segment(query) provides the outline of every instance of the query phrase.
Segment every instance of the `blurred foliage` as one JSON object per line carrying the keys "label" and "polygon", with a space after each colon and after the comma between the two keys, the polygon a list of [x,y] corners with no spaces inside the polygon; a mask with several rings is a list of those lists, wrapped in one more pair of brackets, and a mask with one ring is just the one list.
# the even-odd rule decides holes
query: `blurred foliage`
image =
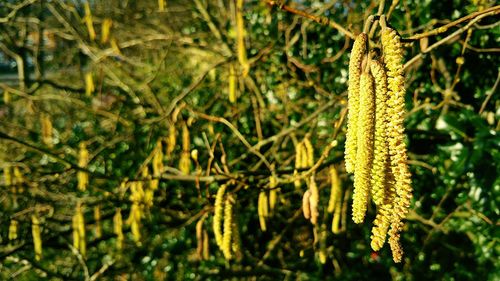
{"label": "blurred foliage", "polygon": [[[267,1],[244,1],[245,43],[251,70],[245,78],[237,59],[234,1],[165,1],[165,11],[160,11],[157,1],[90,0],[95,39],[90,39],[83,1],[44,0],[36,1],[9,0],[0,2],[0,92],[0,169],[18,168],[24,179],[8,186],[4,175],[0,181],[0,280],[217,280],[234,278],[268,280],[321,280],[325,279],[354,280],[500,280],[500,253],[498,220],[500,196],[500,101],[497,87],[500,77],[500,27],[497,17],[485,17],[469,29],[422,56],[406,69],[407,87],[407,131],[415,196],[402,241],[406,253],[402,265],[394,264],[387,246],[377,254],[369,248],[370,231],[375,209],[372,205],[364,225],[353,224],[347,207],[345,232],[326,235],[327,262],[321,265],[318,257],[319,243],[313,242],[321,226],[329,230],[332,217],[326,211],[330,190],[328,165],[336,165],[345,190],[352,190],[352,178],[345,173],[343,165],[348,54],[353,41],[340,31],[285,11]],[[315,172],[320,190],[320,222],[316,228],[301,216],[302,189],[286,184],[280,184],[279,202],[265,232],[260,230],[257,213],[257,197],[273,172],[282,180],[293,174],[295,145],[309,135],[318,158],[335,138],[339,142]],[[124,249],[117,250],[112,218],[117,208],[121,208],[125,223],[130,211],[129,190],[120,189],[121,182],[149,181],[141,175],[141,168],[149,164],[158,140],[166,147],[170,127],[176,127],[176,146],[163,160],[165,167],[151,208],[145,212],[141,227],[141,246],[134,244],[129,226],[124,223]],[[493,6],[494,0],[450,1],[397,1],[389,21],[404,39]],[[242,260],[226,261],[215,243],[211,229],[214,198],[218,186],[230,179],[237,181],[230,190],[236,197],[236,213],[242,245]],[[379,1],[285,1],[281,4],[334,20],[354,34],[360,33],[365,17],[377,13]],[[72,250],[71,221],[77,202],[83,203],[87,234],[87,257],[83,260]],[[78,144],[85,143],[91,156],[87,169],[91,180],[86,191],[77,190]],[[198,151],[198,164],[192,160],[190,175],[182,174],[178,163],[183,151],[181,131],[186,123],[190,133],[190,150]],[[441,34],[406,44],[405,61],[466,24],[465,20]],[[204,225],[211,239],[209,260],[197,259],[195,225],[207,213]],[[35,261],[31,230],[31,214],[38,214],[42,224],[43,258]],[[228,100],[229,64],[236,66],[238,100],[233,104]],[[103,234],[99,239],[93,232],[95,222],[92,209],[101,206]],[[43,142],[42,119],[48,115],[52,126],[50,143]],[[10,219],[19,221],[18,238],[9,242],[8,238]],[[96,88],[90,96],[86,95],[85,73],[91,73]],[[109,40],[103,42],[101,29],[105,19],[112,19]],[[393,3],[386,0],[385,13]]]}

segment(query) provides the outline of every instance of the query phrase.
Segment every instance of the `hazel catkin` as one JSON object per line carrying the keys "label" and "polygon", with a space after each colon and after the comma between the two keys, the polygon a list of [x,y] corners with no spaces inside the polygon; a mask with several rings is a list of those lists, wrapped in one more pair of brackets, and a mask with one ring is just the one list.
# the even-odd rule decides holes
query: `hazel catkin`
{"label": "hazel catkin", "polygon": [[213,228],[214,235],[216,242],[216,243],[220,248],[222,245],[222,236],[221,225],[223,213],[224,210],[223,207],[224,202],[223,202],[225,190],[226,190],[226,185],[222,185],[218,188],[217,193],[215,199],[214,207]]}

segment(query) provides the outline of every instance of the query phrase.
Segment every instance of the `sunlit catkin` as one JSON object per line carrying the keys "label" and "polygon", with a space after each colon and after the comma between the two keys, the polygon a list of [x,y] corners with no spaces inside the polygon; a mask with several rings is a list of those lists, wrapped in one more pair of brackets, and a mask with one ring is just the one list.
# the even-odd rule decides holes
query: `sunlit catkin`
{"label": "sunlit catkin", "polygon": [[4,88],[3,97],[4,104],[6,104],[6,105],[10,103],[11,99],[11,96],[9,91],[5,89]]}
{"label": "sunlit catkin", "polygon": [[303,144],[304,143],[300,142],[295,146],[295,160],[294,179],[294,185],[296,188],[300,188],[301,184],[301,181],[299,177],[298,169],[299,169],[303,168],[302,163],[303,162],[302,158],[305,157],[302,152],[303,152],[302,146],[303,148]]}
{"label": "sunlit catkin", "polygon": [[93,24],[92,15],[90,5],[91,4],[87,1],[85,1],[84,4],[84,9],[85,13],[84,20],[86,24],[90,40],[93,41],[95,40],[96,35]]}
{"label": "sunlit catkin", "polygon": [[378,205],[376,217],[373,223],[371,239],[371,248],[375,251],[379,251],[385,243],[387,234],[391,221],[393,214],[393,204],[395,196],[394,184],[394,180],[392,176],[392,172],[389,170],[387,174],[385,190],[385,196],[384,200],[382,204]]}
{"label": "sunlit catkin", "polygon": [[78,203],[75,210],[75,213],[72,219],[73,239],[73,246],[84,258],[86,254],[85,226],[85,224],[81,205]]}
{"label": "sunlit catkin", "polygon": [[9,227],[8,238],[10,241],[15,240],[18,238],[18,221],[14,219],[11,219],[10,222]]}
{"label": "sunlit catkin", "polygon": [[267,230],[266,221],[269,212],[268,205],[268,199],[267,195],[265,191],[261,191],[259,194],[258,199],[258,214],[260,226],[261,230],[265,232]]}
{"label": "sunlit catkin", "polygon": [[167,0],[158,0],[158,6],[159,12],[161,12],[165,11],[165,1]]}
{"label": "sunlit catkin", "polygon": [[204,217],[198,221],[195,228],[196,232],[196,236],[197,246],[196,252],[198,260],[202,260],[203,258],[203,243],[204,245],[203,236],[203,225],[205,217]]}
{"label": "sunlit catkin", "polygon": [[191,169],[190,144],[190,139],[189,130],[186,124],[184,124],[182,132],[182,144],[183,150],[179,163],[179,168],[183,174],[189,174]]}
{"label": "sunlit catkin", "polygon": [[95,87],[92,74],[89,70],[89,72],[86,72],[84,76],[85,82],[85,90],[86,96],[91,96],[94,91],[95,91]]}
{"label": "sunlit catkin", "polygon": [[111,28],[113,23],[111,19],[109,18],[105,18],[102,23],[101,28],[101,43],[104,44],[108,42]]}
{"label": "sunlit catkin", "polygon": [[13,184],[11,169],[11,167],[9,166],[5,166],[3,169],[4,178],[4,182],[5,186],[9,186]]}
{"label": "sunlit catkin", "polygon": [[[89,153],[86,147],[85,143],[81,142],[79,146],[78,163],[79,167],[82,168],[86,168],[89,160]],[[89,179],[88,174],[87,172],[78,170],[77,174],[78,188],[81,191],[85,191],[87,188]]]}
{"label": "sunlit catkin", "polygon": [[314,164],[314,149],[308,137],[305,137],[303,141],[304,144],[305,158],[304,157],[302,158],[304,162],[302,163],[307,164],[302,168],[309,168],[313,166]]}
{"label": "sunlit catkin", "polygon": [[371,72],[375,80],[375,120],[374,143],[374,152],[372,170],[371,184],[372,186],[371,195],[374,202],[377,206],[383,203],[385,196],[384,192],[385,188],[387,160],[388,157],[386,127],[387,117],[386,112],[387,90],[387,78],[383,64],[373,59],[370,64]]}
{"label": "sunlit catkin", "polygon": [[101,216],[101,212],[100,207],[99,205],[94,207],[94,214],[95,226],[94,233],[96,238],[100,238],[102,237],[102,233]]}
{"label": "sunlit catkin", "polygon": [[374,119],[374,83],[372,75],[368,72],[361,73],[360,84],[360,96],[359,113],[357,129],[357,147],[355,167],[354,177],[353,210],[353,221],[358,224],[363,222],[367,208],[371,175],[371,167],[373,156],[373,141]]}
{"label": "sunlit catkin", "polygon": [[116,236],[116,248],[120,251],[123,247],[123,243],[124,237],[122,227],[123,229],[123,223],[122,219],[121,210],[120,208],[117,208],[113,217],[113,231]]}
{"label": "sunlit catkin", "polygon": [[229,64],[229,87],[228,85],[229,99],[230,103],[235,103],[237,98],[236,87],[237,78],[233,64]]}
{"label": "sunlit catkin", "polygon": [[278,184],[277,176],[274,174],[270,176],[269,181],[269,189],[270,187],[269,196],[269,209],[270,213],[273,213],[275,207],[277,202],[278,193],[279,189],[277,188]]}
{"label": "sunlit catkin", "polygon": [[310,219],[311,215],[310,205],[310,201],[309,200],[311,196],[311,193],[309,189],[304,192],[302,202],[302,208],[303,214],[305,219]]}
{"label": "sunlit catkin", "polygon": [[53,128],[51,120],[49,115],[45,114],[42,114],[41,119],[41,120],[42,142],[50,148],[53,146],[53,140],[52,136]]}
{"label": "sunlit catkin", "polygon": [[341,194],[342,190],[341,189],[340,182],[336,168],[332,165],[329,169],[329,173],[331,184],[330,196],[328,205],[327,210],[329,213],[333,213],[335,209],[335,207],[339,204],[341,204],[340,200],[341,198]]}
{"label": "sunlit catkin", "polygon": [[40,261],[42,257],[42,246],[41,233],[40,222],[39,218],[35,215],[31,215],[32,225],[32,234],[33,242],[34,246],[35,260]]}
{"label": "sunlit catkin", "polygon": [[223,207],[224,201],[224,196],[226,188],[226,185],[221,185],[218,190],[215,199],[214,207],[213,228],[214,235],[216,242],[217,246],[221,247],[222,245],[222,220],[224,208]]}
{"label": "sunlit catkin", "polygon": [[222,245],[221,249],[225,258],[229,261],[232,257],[231,245],[233,232],[233,209],[234,199],[230,193],[226,197],[224,209],[224,217],[223,234]]}
{"label": "sunlit catkin", "polygon": [[395,181],[394,185],[396,196],[394,200],[393,215],[389,232],[389,241],[395,262],[401,262],[403,251],[399,241],[401,232],[404,225],[403,221],[407,214],[410,206],[412,196],[411,175],[409,171],[406,146],[404,138],[405,92],[402,60],[403,58],[403,51],[399,36],[396,31],[390,28],[385,25],[385,18],[381,17],[380,22],[382,29],[381,38],[384,57],[384,61],[387,71],[389,96],[387,110],[388,123],[387,124],[388,141],[391,169]]}
{"label": "sunlit catkin", "polygon": [[242,74],[245,78],[249,71],[250,66],[248,62],[247,57],[245,43],[245,37],[246,33],[243,16],[243,8],[244,0],[236,0],[236,20],[237,42],[237,46],[238,60],[242,68]]}
{"label": "sunlit catkin", "polygon": [[168,137],[167,142],[167,146],[166,153],[169,157],[174,150],[176,145],[176,137],[177,133],[176,128],[172,123],[169,127]]}
{"label": "sunlit catkin", "polygon": [[350,173],[354,172],[357,150],[357,129],[359,112],[360,90],[361,63],[366,52],[367,34],[362,33],[357,36],[352,49],[349,65],[348,97],[348,105],[347,130],[345,148],[345,159],[346,171]]}

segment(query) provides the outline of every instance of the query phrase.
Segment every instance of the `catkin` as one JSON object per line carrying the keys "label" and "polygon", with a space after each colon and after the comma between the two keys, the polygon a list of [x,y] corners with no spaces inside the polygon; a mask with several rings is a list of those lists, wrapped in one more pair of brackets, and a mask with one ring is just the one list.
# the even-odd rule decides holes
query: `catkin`
{"label": "catkin", "polygon": [[245,43],[245,38],[246,32],[244,24],[243,13],[243,0],[237,0],[236,5],[236,20],[237,42],[238,60],[242,68],[242,77],[246,77],[249,71],[250,66],[248,62],[247,57]]}
{"label": "catkin", "polygon": [[[85,143],[81,142],[79,146],[78,164],[80,168],[86,168],[88,164],[89,158],[89,153],[86,147]],[[87,188],[89,179],[88,174],[87,172],[78,170],[77,174],[78,188],[81,191],[85,191]]]}
{"label": "catkin", "polygon": [[86,253],[85,227],[85,224],[81,205],[78,202],[76,209],[75,208],[75,213],[72,219],[73,237],[73,247],[78,251],[79,251],[82,256],[85,257]]}
{"label": "catkin", "polygon": [[117,208],[113,217],[113,231],[116,236],[117,236],[116,245],[117,249],[120,250],[123,248],[123,243],[124,237],[122,227],[123,222],[122,221],[121,209]]}
{"label": "catkin", "polygon": [[17,220],[13,219],[11,219],[9,226],[8,238],[11,242],[11,240],[16,240],[18,237],[18,224]]}
{"label": "catkin", "polygon": [[4,184],[7,186],[9,186],[13,184],[11,171],[11,167],[9,166],[5,166],[3,170],[4,176]]}
{"label": "catkin", "polygon": [[390,169],[387,174],[385,192],[385,198],[382,204],[377,207],[377,213],[373,225],[371,239],[371,248],[375,251],[379,251],[385,243],[387,234],[391,221],[393,213],[393,203],[395,195],[394,184],[394,180]]}
{"label": "catkin", "polygon": [[267,195],[265,191],[261,191],[259,194],[258,199],[258,214],[261,230],[265,232],[267,229],[266,225],[266,221],[268,214],[269,211],[268,206],[268,199]]}
{"label": "catkin", "polygon": [[204,246],[203,237],[204,239],[203,230],[203,224],[205,217],[204,217],[198,221],[196,225],[196,231],[197,247],[196,252],[198,260],[202,260],[203,258],[203,244]]}
{"label": "catkin", "polygon": [[302,209],[304,217],[304,218],[309,220],[311,217],[310,201],[309,200],[311,196],[311,192],[309,189],[305,191],[303,195],[302,205]]}
{"label": "catkin", "polygon": [[108,42],[111,28],[113,23],[111,19],[107,18],[105,18],[102,23],[101,30],[101,43],[104,44]]}
{"label": "catkin", "polygon": [[369,72],[365,72],[361,74],[360,83],[360,94],[359,115],[357,129],[357,148],[354,177],[353,210],[353,221],[358,224],[363,222],[367,208],[369,192],[371,167],[373,155],[374,103],[374,95],[373,78]]}
{"label": "catkin", "polygon": [[91,96],[91,95],[95,90],[95,86],[93,81],[93,77],[91,72],[86,72],[84,77],[85,79],[85,90],[86,96]]}
{"label": "catkin", "polygon": [[309,197],[310,215],[310,220],[313,225],[316,225],[319,215],[318,207],[319,203],[319,192],[314,176],[311,176],[309,182],[309,188],[311,196]]}
{"label": "catkin", "polygon": [[410,206],[412,196],[411,177],[407,161],[407,153],[404,138],[405,92],[402,60],[403,56],[402,51],[402,47],[399,36],[396,31],[385,26],[385,18],[382,17],[380,22],[382,26],[381,38],[384,57],[384,62],[387,70],[389,95],[387,111],[388,121],[387,125],[388,141],[391,169],[395,180],[394,187],[396,195],[394,201],[393,212],[389,234],[389,241],[395,262],[401,262],[403,251],[399,241],[401,232],[404,225],[403,219],[406,217]]}
{"label": "catkin", "polygon": [[202,256],[204,260],[208,260],[209,258],[210,253],[209,252],[209,241],[208,232],[205,230],[203,230],[203,251]]}
{"label": "catkin", "polygon": [[176,128],[173,124],[169,126],[169,131],[167,143],[167,146],[166,153],[169,157],[174,150],[176,145],[176,137],[177,131],[176,133]]}
{"label": "catkin", "polygon": [[179,163],[179,168],[183,174],[189,174],[190,172],[191,167],[190,146],[190,139],[189,132],[188,128],[186,124],[184,124],[182,132],[182,144],[183,150]]}
{"label": "catkin", "polygon": [[229,99],[230,103],[235,103],[236,101],[237,96],[236,91],[236,84],[237,78],[235,73],[234,66],[233,64],[229,64]]}
{"label": "catkin", "polygon": [[159,11],[161,12],[165,11],[165,1],[167,0],[158,0]]}
{"label": "catkin", "polygon": [[84,4],[85,15],[84,20],[87,26],[88,31],[90,40],[93,41],[95,40],[96,34],[93,26],[93,22],[92,17],[90,5],[88,1],[87,0]]}
{"label": "catkin", "polygon": [[51,120],[49,115],[45,114],[42,114],[41,118],[42,136],[42,142],[50,148],[52,148],[53,144],[53,140],[52,135],[53,128]]}
{"label": "catkin", "polygon": [[364,56],[366,52],[367,34],[362,33],[357,36],[352,49],[349,65],[348,97],[347,133],[346,135],[345,152],[345,161],[346,171],[350,173],[354,172],[357,152],[357,131],[359,111],[360,93],[360,87],[361,65]]}
{"label": "catkin", "polygon": [[314,149],[308,137],[305,137],[303,141],[306,158],[304,159],[303,157],[303,159],[306,165],[302,168],[309,168],[313,166],[314,164]]}
{"label": "catkin", "polygon": [[216,243],[220,248],[222,245],[222,236],[221,225],[223,213],[224,195],[226,189],[226,185],[221,185],[218,190],[216,196],[214,206],[213,228],[214,235],[216,242]]}
{"label": "catkin", "polygon": [[233,207],[234,199],[229,193],[226,197],[224,209],[224,215],[223,234],[221,250],[222,250],[224,257],[228,260],[232,259],[231,245],[233,232],[232,227],[233,229]]}
{"label": "catkin", "polygon": [[338,175],[336,168],[332,165],[329,169],[329,173],[331,182],[331,188],[329,201],[327,209],[327,212],[332,213],[333,213],[337,205],[341,203],[340,201],[341,193],[342,192]]}
{"label": "catkin", "polygon": [[36,261],[40,261],[42,257],[42,243],[41,236],[40,221],[36,215],[32,215],[31,217],[32,223],[32,235],[34,247],[35,259]]}
{"label": "catkin", "polygon": [[164,166],[163,165],[163,151],[162,144],[161,140],[158,140],[155,148],[153,153],[152,166],[153,175],[154,177],[158,177],[160,176]]}
{"label": "catkin", "polygon": [[379,61],[373,60],[370,63],[371,72],[375,80],[375,120],[374,143],[374,152],[372,169],[371,174],[372,175],[371,180],[372,190],[371,194],[374,202],[377,206],[383,203],[386,177],[386,164],[388,155],[387,150],[387,143],[386,126],[387,118],[386,111],[387,89],[387,78],[384,67]]}
{"label": "catkin", "polygon": [[278,193],[279,189],[277,188],[278,184],[277,176],[274,174],[270,176],[269,181],[269,189],[270,187],[269,196],[269,210],[271,214],[273,212],[277,202]]}
{"label": "catkin", "polygon": [[9,91],[4,89],[3,96],[4,105],[5,104],[9,104],[11,100],[10,92]]}

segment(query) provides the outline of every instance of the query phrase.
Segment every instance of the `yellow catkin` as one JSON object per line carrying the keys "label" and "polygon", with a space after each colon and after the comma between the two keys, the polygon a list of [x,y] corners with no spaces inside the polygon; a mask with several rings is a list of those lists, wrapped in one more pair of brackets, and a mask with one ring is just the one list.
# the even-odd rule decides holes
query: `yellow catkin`
{"label": "yellow catkin", "polygon": [[200,261],[201,260],[203,259],[203,244],[204,246],[203,237],[204,239],[203,230],[204,217],[203,218],[199,220],[198,221],[195,228],[196,232],[197,247],[196,251],[197,257]]}
{"label": "yellow catkin", "polygon": [[123,243],[124,237],[122,228],[123,223],[122,219],[121,210],[120,208],[117,208],[113,217],[113,231],[117,238],[116,242],[116,246],[119,251],[123,248]]}
{"label": "yellow catkin", "polygon": [[102,23],[101,28],[101,43],[105,44],[106,43],[108,42],[111,29],[113,21],[109,18],[105,18]]}
{"label": "yellow catkin", "polygon": [[86,72],[84,76],[85,84],[85,92],[86,96],[91,96],[94,91],[95,91],[95,87],[92,74],[91,72]]}
{"label": "yellow catkin", "polygon": [[246,32],[244,24],[243,13],[243,6],[244,0],[236,0],[236,20],[237,42],[237,46],[238,60],[242,68],[242,74],[245,78],[249,71],[250,66],[248,62],[247,57],[245,43],[245,38]]}
{"label": "yellow catkin", "polygon": [[13,169],[13,181],[16,185],[20,185],[20,184],[24,183],[24,178],[18,166],[15,166]]}
{"label": "yellow catkin", "polygon": [[306,166],[302,167],[305,168],[309,168],[313,166],[314,164],[314,149],[308,137],[305,137],[303,141],[304,145],[304,149],[306,157],[306,161],[305,159]]}
{"label": "yellow catkin", "polygon": [[277,201],[278,193],[279,189],[277,188],[278,184],[278,181],[276,175],[274,175],[274,174],[270,176],[269,181],[269,189],[270,187],[269,196],[269,211],[272,213],[274,211]]}
{"label": "yellow catkin", "polygon": [[265,232],[267,229],[266,222],[266,218],[267,220],[269,210],[268,207],[268,199],[267,195],[265,191],[261,191],[259,194],[258,199],[258,214],[261,230]]}
{"label": "yellow catkin", "polygon": [[367,208],[371,175],[371,167],[373,156],[374,105],[374,80],[372,76],[368,71],[361,74],[360,83],[360,94],[359,115],[357,129],[357,148],[354,177],[354,187],[352,213],[353,221],[358,224],[363,222]]}
{"label": "yellow catkin", "polygon": [[129,217],[127,221],[129,222],[131,229],[132,236],[135,243],[139,246],[141,245],[141,234],[140,230],[141,224],[141,219],[142,213],[140,209],[140,207],[138,203],[133,203],[131,209]]}
{"label": "yellow catkin", "polygon": [[403,254],[403,250],[400,244],[400,234],[404,225],[404,219],[408,212],[410,205],[412,196],[411,177],[408,165],[407,154],[404,132],[405,98],[405,92],[402,60],[403,58],[403,51],[399,36],[396,31],[385,26],[385,18],[381,18],[382,32],[381,36],[384,58],[384,62],[387,70],[388,82],[388,92],[389,98],[387,102],[387,113],[388,121],[387,125],[388,141],[391,169],[395,180],[394,185],[396,196],[394,200],[393,215],[389,232],[389,241],[395,262],[401,262]]}
{"label": "yellow catkin", "polygon": [[93,24],[92,15],[90,5],[88,1],[87,0],[84,4],[85,15],[84,20],[86,24],[87,27],[90,40],[93,41],[95,40],[96,35]]}
{"label": "yellow catkin", "polygon": [[319,203],[319,191],[314,176],[311,176],[309,182],[309,188],[311,195],[309,198],[310,212],[311,217],[310,220],[313,225],[316,225],[319,215],[318,207]]}
{"label": "yellow catkin", "polygon": [[372,186],[371,195],[374,202],[377,206],[383,203],[385,195],[384,195],[386,176],[386,165],[388,156],[387,149],[387,140],[386,127],[387,117],[386,112],[387,90],[387,78],[383,64],[373,59],[370,63],[371,72],[373,75],[375,82],[375,119],[374,142],[374,154],[373,159],[371,184]]}
{"label": "yellow catkin", "polygon": [[237,78],[233,64],[229,64],[229,87],[228,85],[229,99],[230,103],[235,103],[237,98],[236,87]]}
{"label": "yellow catkin", "polygon": [[76,250],[80,252],[81,255],[85,257],[86,253],[85,227],[85,224],[81,205],[78,202],[76,209],[75,208],[75,213],[72,219],[73,237],[73,246]]}
{"label": "yellow catkin", "polygon": [[46,145],[51,148],[53,145],[53,140],[52,136],[53,128],[51,120],[49,115],[45,114],[42,114],[41,119],[42,142]]}
{"label": "yellow catkin", "polygon": [[346,171],[349,173],[353,173],[355,168],[355,163],[357,152],[357,129],[359,112],[359,105],[360,97],[359,99],[361,68],[361,64],[366,51],[367,36],[364,32],[357,36],[352,49],[349,65],[348,98],[347,135],[346,133],[345,152],[345,161]]}
{"label": "yellow catkin", "polygon": [[208,260],[210,255],[209,248],[209,239],[208,232],[205,230],[203,230],[203,249],[202,256],[204,260]]}
{"label": "yellow catkin", "polygon": [[155,149],[153,153],[152,166],[152,170],[154,178],[155,177],[159,177],[161,174],[163,170],[163,151],[162,144],[161,140],[158,140]]}
{"label": "yellow catkin", "polygon": [[222,232],[221,228],[222,226],[221,221],[222,223],[223,212],[224,196],[226,188],[226,185],[221,185],[218,190],[215,199],[214,207],[213,228],[214,235],[216,242],[217,246],[221,247],[222,245]]}
{"label": "yellow catkin", "polygon": [[303,144],[304,143],[300,142],[295,146],[295,160],[294,181],[294,185],[296,188],[300,188],[301,184],[301,180],[297,177],[299,177],[299,174],[298,169],[304,168],[302,166],[303,159],[302,161],[303,156],[303,150],[302,148]]}
{"label": "yellow catkin", "polygon": [[[89,153],[86,147],[85,143],[80,143],[79,147],[78,164],[80,168],[86,168],[89,160]],[[84,191],[87,189],[89,177],[88,179],[88,173],[84,171],[78,171],[77,174],[78,188],[80,191]]]}
{"label": "yellow catkin", "polygon": [[169,132],[167,142],[167,146],[166,153],[169,157],[174,150],[176,145],[176,134],[177,136],[176,128],[174,125],[170,125],[169,128]]}
{"label": "yellow catkin", "polygon": [[95,206],[94,208],[94,212],[95,228],[94,233],[96,238],[101,238],[102,236],[102,232],[101,217],[101,213],[100,206]]}
{"label": "yellow catkin", "polygon": [[229,261],[232,257],[231,245],[233,234],[233,209],[234,199],[229,193],[226,197],[224,209],[224,219],[222,245],[221,249],[225,258]]}
{"label": "yellow catkin", "polygon": [[165,1],[167,0],[158,0],[159,13],[160,12],[166,11],[165,10]]}
{"label": "yellow catkin", "polygon": [[393,204],[395,196],[394,184],[394,180],[392,176],[392,172],[389,170],[386,178],[385,197],[383,203],[377,207],[377,213],[375,219],[373,223],[371,239],[371,248],[375,251],[379,251],[385,243],[387,234],[391,221],[393,213]]}
{"label": "yellow catkin", "polygon": [[179,168],[183,174],[189,174],[190,172],[191,167],[190,146],[190,139],[189,130],[186,123],[183,125],[182,136],[182,144],[183,150],[179,163]]}
{"label": "yellow catkin", "polygon": [[238,225],[234,211],[233,212],[233,220],[232,218],[233,225],[232,230],[233,230],[231,247],[232,251],[233,252],[236,259],[239,260],[241,257],[241,243],[239,229]]}
{"label": "yellow catkin", "polygon": [[332,233],[337,234],[341,232],[340,223],[340,219],[342,215],[342,207],[341,202],[342,204],[341,197],[340,200],[337,205],[336,203],[334,214],[332,221],[332,229],[331,227]]}
{"label": "yellow catkin", "polygon": [[11,219],[9,226],[8,239],[11,240],[16,240],[18,237],[18,224],[17,220]]}
{"label": "yellow catkin", "polygon": [[31,215],[32,225],[32,234],[33,242],[34,246],[35,260],[40,261],[42,257],[42,246],[41,233],[40,222],[39,218],[35,215]]}
{"label": "yellow catkin", "polygon": [[311,196],[311,193],[309,189],[304,192],[302,202],[302,209],[304,217],[304,218],[309,219],[310,219],[311,215],[310,205],[310,201],[309,200]]}
{"label": "yellow catkin", "polygon": [[329,201],[328,205],[327,210],[329,213],[333,213],[335,209],[336,205],[340,203],[340,199],[342,190],[341,189],[340,182],[336,168],[332,165],[329,169],[329,173],[331,184],[331,188]]}
{"label": "yellow catkin", "polygon": [[327,260],[327,251],[326,246],[327,240],[327,235],[326,226],[323,224],[320,229],[321,229],[319,235],[319,245],[320,243],[319,251],[318,256],[319,254],[319,260],[321,264],[325,264]]}

